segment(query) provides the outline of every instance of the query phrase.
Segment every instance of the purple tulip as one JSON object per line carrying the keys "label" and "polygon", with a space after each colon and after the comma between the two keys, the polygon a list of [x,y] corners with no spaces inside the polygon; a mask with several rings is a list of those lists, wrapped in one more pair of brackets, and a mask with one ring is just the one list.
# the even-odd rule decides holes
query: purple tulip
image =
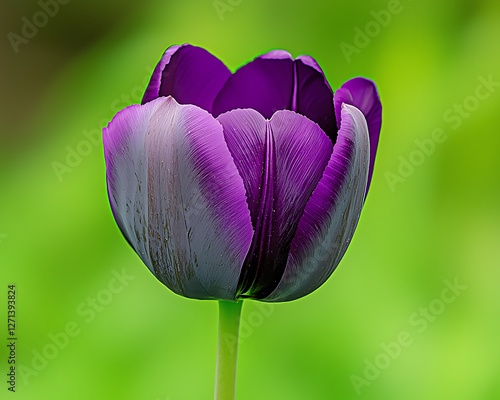
{"label": "purple tulip", "polygon": [[288,301],[307,295],[324,283],[338,265],[353,236],[371,179],[381,124],[381,104],[374,83],[361,77],[349,80],[334,94],[317,62],[307,55],[294,59],[286,51],[273,51],[259,57],[232,73],[223,63],[204,49],[185,44],[168,48],[154,72],[141,104],[131,106],[119,112],[104,130],[104,139],[108,192],[113,213],[122,233],[154,275],[174,292],[190,298],[235,300],[249,298],[265,301]]}

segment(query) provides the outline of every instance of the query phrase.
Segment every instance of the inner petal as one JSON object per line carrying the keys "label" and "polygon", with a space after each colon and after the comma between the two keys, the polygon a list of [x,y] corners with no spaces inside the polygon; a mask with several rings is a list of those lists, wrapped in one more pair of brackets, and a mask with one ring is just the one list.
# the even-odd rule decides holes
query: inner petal
{"label": "inner petal", "polygon": [[234,109],[243,108],[251,108],[258,111],[260,114],[269,119],[276,111],[291,108],[294,85],[293,59],[289,58],[272,59],[261,57],[242,67],[229,77],[222,89],[214,100],[213,115],[217,116],[223,113]]}
{"label": "inner petal", "polygon": [[269,121],[253,109],[237,109],[221,115],[217,118],[224,128],[225,139],[245,186],[254,232],[251,246],[244,263],[238,286],[238,297],[263,298],[272,292],[283,275],[291,243],[307,202],[321,177],[333,150],[332,143],[319,126],[305,117],[291,111],[278,111]]}
{"label": "inner petal", "polygon": [[277,110],[291,110],[303,115],[320,125],[323,130],[334,140],[336,129],[335,115],[333,103],[333,93],[317,63],[312,58],[303,56],[295,60],[286,52],[273,51],[258,58],[237,70],[227,81],[217,96],[214,102],[213,113],[216,116],[231,110],[241,108],[251,108],[256,110],[266,118],[270,119]]}

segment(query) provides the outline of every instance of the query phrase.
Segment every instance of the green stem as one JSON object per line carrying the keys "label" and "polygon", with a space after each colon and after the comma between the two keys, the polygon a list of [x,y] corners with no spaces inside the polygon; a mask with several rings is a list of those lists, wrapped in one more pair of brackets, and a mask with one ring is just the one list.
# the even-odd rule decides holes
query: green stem
{"label": "green stem", "polygon": [[239,337],[239,330],[241,311],[243,302],[234,302],[219,300],[219,330],[217,350],[216,378],[215,387],[215,400],[235,400],[237,357]]}

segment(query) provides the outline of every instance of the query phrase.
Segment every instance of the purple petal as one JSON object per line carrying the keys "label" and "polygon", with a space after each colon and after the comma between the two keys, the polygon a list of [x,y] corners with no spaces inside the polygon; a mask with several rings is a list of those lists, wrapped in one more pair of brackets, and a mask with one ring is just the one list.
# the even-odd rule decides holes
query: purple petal
{"label": "purple petal", "polygon": [[217,116],[223,113],[234,109],[243,108],[251,108],[256,110],[266,118],[270,118],[276,111],[286,109],[291,109],[294,77],[293,70],[293,61],[289,58],[270,59],[266,56],[260,57],[236,71],[228,80],[214,101],[213,115]]}
{"label": "purple petal", "polygon": [[[332,91],[317,63],[310,57],[301,56],[303,57],[295,62],[297,89],[297,112],[318,123],[322,128],[330,137],[333,142],[335,140],[336,124]],[[306,65],[305,61],[309,61]],[[310,66],[315,64],[316,66]]]}
{"label": "purple petal", "polygon": [[291,110],[307,117],[320,125],[326,133],[334,137],[336,126],[333,102],[333,93],[317,63],[311,57],[303,56],[294,61],[288,52],[275,50],[257,58],[235,72],[228,80],[215,100],[213,111],[215,116],[233,109],[244,108],[253,108],[268,119],[278,110]]}
{"label": "purple petal", "polygon": [[160,97],[160,87],[162,82],[162,78],[163,72],[167,65],[169,64],[172,57],[179,49],[186,46],[186,44],[182,45],[174,45],[169,47],[164,53],[162,57],[156,66],[146,90],[142,100],[142,104],[144,104],[159,97]]}
{"label": "purple petal", "polygon": [[222,127],[209,113],[195,106],[180,105],[171,97],[163,97],[142,105],[132,106],[120,112],[104,131],[104,141],[107,170],[108,191],[113,211],[122,232],[144,262],[157,278],[172,290],[184,296],[202,299],[218,298],[234,300],[242,266],[252,240],[253,232],[243,184],[224,139]]}
{"label": "purple petal", "polygon": [[376,85],[372,81],[362,77],[358,77],[350,80],[343,84],[341,88],[335,94],[334,99],[336,118],[340,122],[341,105],[344,103],[353,105],[363,113],[366,119],[370,138],[370,166],[367,187],[367,192],[371,181],[380,133],[382,118],[382,108]]}
{"label": "purple petal", "polygon": [[256,111],[251,109],[237,109],[221,115],[217,118],[223,125],[225,138],[245,186],[250,212],[255,233],[240,279],[239,292],[242,297],[262,298],[268,295],[273,290],[283,274],[293,236],[308,200],[321,177],[333,150],[332,143],[319,126],[305,117],[291,111],[277,111],[269,122]]}
{"label": "purple petal", "polygon": [[178,46],[173,46],[167,49],[154,71],[142,101],[143,104],[161,96],[173,96],[179,103],[196,105],[212,113],[213,101],[231,74],[228,68],[217,58],[202,48],[185,44]]}
{"label": "purple petal", "polygon": [[221,115],[216,119],[223,125],[225,139],[244,184],[253,225],[255,226],[261,201],[260,197],[263,175],[263,169],[265,165],[265,156],[264,158],[267,122],[257,111],[249,109],[237,109]]}
{"label": "purple petal", "polygon": [[353,106],[344,105],[341,111],[341,125],[331,158],[317,187],[307,203],[290,248],[286,269],[280,282],[274,291],[263,301],[287,301],[299,298],[313,291],[324,283],[337,266],[346,250],[354,233],[364,201],[366,184],[368,176],[370,146],[366,122],[362,113]]}

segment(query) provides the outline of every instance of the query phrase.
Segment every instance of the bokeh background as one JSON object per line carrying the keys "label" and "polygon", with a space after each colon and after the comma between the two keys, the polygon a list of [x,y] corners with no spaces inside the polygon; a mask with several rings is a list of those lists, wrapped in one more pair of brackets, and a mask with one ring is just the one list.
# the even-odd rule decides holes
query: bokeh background
{"label": "bokeh background", "polygon": [[[384,108],[382,133],[372,185],[355,237],[341,264],[328,282],[314,293],[298,301],[266,307],[250,301],[244,307],[237,399],[465,399],[500,399],[500,211],[499,158],[500,138],[500,3],[496,0],[401,0],[360,2],[233,0],[176,1],[144,0],[137,2],[64,0],[60,3],[5,0],[0,3],[1,38],[0,221],[0,345],[1,397],[32,400],[59,399],[183,400],[212,398],[217,330],[217,303],[183,299],[163,287],[147,270],[122,237],[112,217],[106,197],[101,129],[120,108],[139,102],[148,77],[167,45],[188,42],[208,48],[233,70],[269,49],[284,48],[296,56],[308,52],[318,60],[334,89],[351,77],[362,75],[377,81]],[[17,285],[17,393],[7,392],[7,283]],[[39,28],[23,27],[34,20]],[[455,294],[444,289],[454,284]]]}

